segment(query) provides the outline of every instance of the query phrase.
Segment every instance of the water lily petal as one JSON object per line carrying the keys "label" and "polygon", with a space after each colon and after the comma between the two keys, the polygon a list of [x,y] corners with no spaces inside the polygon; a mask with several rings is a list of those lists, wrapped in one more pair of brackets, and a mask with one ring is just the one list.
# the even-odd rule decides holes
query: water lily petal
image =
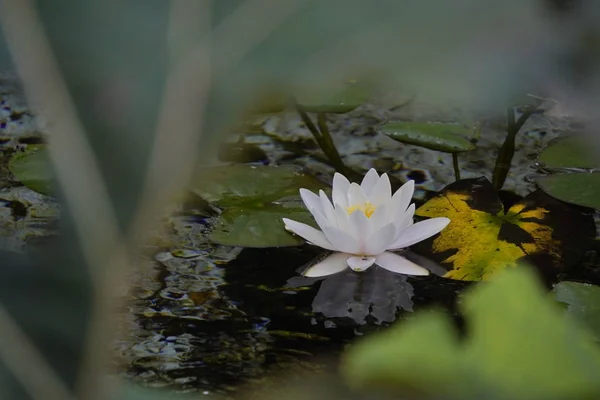
{"label": "water lily petal", "polygon": [[404,213],[400,213],[395,217],[394,222],[396,229],[396,239],[398,239],[403,232],[410,226],[413,224],[414,220],[413,221],[415,210],[415,206],[413,202]]}
{"label": "water lily petal", "polygon": [[362,205],[367,202],[367,198],[363,192],[361,187],[356,183],[351,183],[348,190],[348,206]]}
{"label": "water lily petal", "polygon": [[305,189],[300,189],[300,194],[304,203],[309,211],[313,216],[319,226],[320,226],[322,230],[324,226],[330,225],[333,223],[330,219],[326,217],[324,213],[323,208],[321,201],[317,195],[310,191]]}
{"label": "water lily petal", "polygon": [[416,264],[397,254],[389,252],[385,252],[376,256],[375,263],[381,267],[392,272],[404,274],[409,275],[416,275],[420,276],[429,275],[429,271],[426,269]]}
{"label": "water lily petal", "polygon": [[376,231],[380,229],[385,225],[392,221],[389,204],[384,204],[375,208],[375,210],[371,216],[369,220],[370,231],[369,235]]}
{"label": "water lily petal", "polygon": [[354,256],[347,259],[347,264],[352,270],[356,272],[360,272],[364,271],[370,267],[375,263],[376,259],[375,257],[358,257]]}
{"label": "water lily petal", "polygon": [[388,249],[390,245],[394,242],[396,229],[393,222],[387,224],[377,231],[374,232],[368,239],[365,246],[364,254],[371,255],[379,254]]}
{"label": "water lily petal", "polygon": [[385,173],[380,176],[378,181],[372,190],[369,197],[369,201],[376,206],[390,202],[392,196],[391,189],[391,184],[388,175]]}
{"label": "water lily petal", "polygon": [[292,232],[301,237],[310,243],[319,247],[330,250],[336,250],[333,244],[329,241],[324,233],[306,224],[296,221],[285,218],[283,220],[286,229]]}
{"label": "water lily petal", "polygon": [[409,180],[396,191],[392,197],[391,203],[393,209],[396,216],[403,212],[407,210],[414,193],[414,180]]}
{"label": "water lily petal", "polygon": [[374,168],[371,168],[364,177],[360,185],[363,191],[368,198],[372,190],[378,181],[379,180],[379,176]]}
{"label": "water lily petal", "polygon": [[328,220],[330,225],[335,225],[335,215],[333,206],[329,199],[326,195],[323,190],[319,190],[319,198],[322,209],[323,209],[323,213]]}
{"label": "water lily petal", "polygon": [[330,243],[334,246],[336,251],[338,251],[346,253],[355,254],[359,251],[359,244],[357,240],[349,233],[338,228],[333,226],[329,226],[325,228],[324,227],[323,232]]}
{"label": "water lily petal", "polygon": [[450,223],[450,219],[443,217],[437,217],[422,221],[412,225],[405,229],[404,231],[392,245],[389,249],[399,249],[407,247],[424,240],[436,234],[445,228]]}
{"label": "water lily petal", "polygon": [[350,255],[338,252],[337,252],[330,255],[323,260],[310,267],[302,274],[307,277],[320,277],[334,274],[343,271],[347,266],[347,260]]}
{"label": "water lily petal", "polygon": [[348,231],[350,230],[349,219],[349,215],[346,209],[340,205],[339,204],[335,204],[334,209],[335,218],[338,228],[344,231]]}
{"label": "water lily petal", "polygon": [[334,204],[340,204],[343,208],[348,207],[348,192],[350,184],[347,178],[342,175],[338,173],[334,174],[332,189],[332,199]]}
{"label": "water lily petal", "polygon": [[363,212],[359,211],[355,211],[349,216],[348,221],[349,228],[346,232],[350,233],[357,242],[359,247],[357,253],[362,253],[365,251],[365,247],[366,241],[370,234],[370,220]]}
{"label": "water lily petal", "polygon": [[313,210],[317,210],[323,213],[323,208],[320,200],[318,195],[307,189],[301,188],[299,191],[302,199],[308,210],[313,214]]}

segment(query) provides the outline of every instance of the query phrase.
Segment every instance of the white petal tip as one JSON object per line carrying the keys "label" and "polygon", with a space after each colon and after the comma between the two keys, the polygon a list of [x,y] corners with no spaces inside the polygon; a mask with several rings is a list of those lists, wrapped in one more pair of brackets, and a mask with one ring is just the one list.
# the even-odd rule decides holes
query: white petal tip
{"label": "white petal tip", "polygon": [[408,275],[415,276],[426,276],[430,275],[430,271],[424,268],[423,267],[422,271],[418,271],[412,270],[410,274]]}
{"label": "white petal tip", "polygon": [[347,259],[347,264],[353,271],[358,272],[362,272],[366,270],[374,264],[376,259],[375,257],[358,257],[354,256]]}
{"label": "white petal tip", "polygon": [[446,228],[448,224],[452,221],[448,218],[444,217],[440,217],[436,218],[439,220],[440,231]]}
{"label": "white petal tip", "polygon": [[397,254],[389,252],[384,252],[376,257],[376,263],[381,267],[392,272],[406,275],[417,276],[426,276],[430,274],[430,271]]}

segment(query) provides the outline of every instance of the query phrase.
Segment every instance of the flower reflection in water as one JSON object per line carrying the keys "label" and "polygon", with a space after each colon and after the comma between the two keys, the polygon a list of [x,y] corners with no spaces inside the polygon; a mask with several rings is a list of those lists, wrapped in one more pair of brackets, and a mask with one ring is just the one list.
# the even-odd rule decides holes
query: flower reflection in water
{"label": "flower reflection in water", "polygon": [[[320,288],[312,303],[312,311],[321,314],[327,318],[349,318],[359,325],[365,324],[369,318],[376,324],[386,323],[394,321],[398,310],[413,311],[413,298],[414,290],[407,275],[398,274],[379,267],[375,267],[363,272],[358,273],[348,269],[333,275],[315,278],[299,276],[289,279],[285,286],[289,288],[296,288],[304,286],[310,286],[317,282],[322,281]],[[418,263],[429,270],[434,274],[441,275],[446,272],[441,266],[413,252],[407,251],[402,255],[412,261]]]}

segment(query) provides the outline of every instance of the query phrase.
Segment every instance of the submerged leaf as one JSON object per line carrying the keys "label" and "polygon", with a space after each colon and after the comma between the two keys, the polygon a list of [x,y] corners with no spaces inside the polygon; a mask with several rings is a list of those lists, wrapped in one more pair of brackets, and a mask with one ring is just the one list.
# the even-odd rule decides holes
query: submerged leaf
{"label": "submerged leaf", "polygon": [[595,157],[591,151],[589,146],[582,137],[576,136],[570,136],[557,139],[553,141],[540,153],[538,161],[546,168],[595,168],[600,167],[600,163],[597,157]]}
{"label": "submerged leaf", "polygon": [[562,201],[590,208],[600,209],[600,172],[581,173],[569,173],[546,176],[538,178],[537,183],[543,191],[556,198]]}
{"label": "submerged leaf", "polygon": [[24,152],[16,153],[9,163],[9,169],[16,179],[29,188],[39,193],[46,195],[50,195],[55,184],[55,180],[48,154],[45,145],[30,145]]}
{"label": "submerged leaf", "polygon": [[415,145],[438,151],[450,153],[455,153],[469,151],[475,149],[475,128],[470,128],[459,124],[424,122],[389,122],[377,128],[377,132],[385,134],[397,141],[408,144]]}
{"label": "submerged leaf", "polygon": [[550,275],[552,271],[563,269],[579,254],[577,251],[584,241],[595,237],[595,228],[592,217],[555,200],[538,191],[531,194],[513,205],[505,212],[502,203],[490,182],[484,178],[462,180],[449,185],[436,196],[418,209],[415,214],[425,217],[448,217],[452,222],[434,239],[430,240],[430,257],[449,269],[444,276],[452,279],[474,281],[487,279],[496,272],[507,267],[515,267],[522,259],[539,265]]}
{"label": "submerged leaf", "polygon": [[591,337],[572,320],[565,320],[560,310],[545,297],[533,274],[526,268],[504,271],[491,283],[476,287],[466,295],[463,306],[468,328],[467,337],[461,343],[448,318],[440,313],[419,314],[413,319],[355,345],[346,355],[343,371],[349,383],[365,390],[386,390],[396,394],[415,393],[436,398],[455,399],[492,399],[497,400],[520,399],[591,399],[600,397],[600,381],[597,376],[600,369],[600,351]]}
{"label": "submerged leaf", "polygon": [[264,166],[232,165],[202,169],[191,185],[191,190],[206,200],[214,203],[224,211],[218,216],[213,218],[210,240],[223,245],[250,247],[272,247],[301,245],[303,240],[287,232],[282,221],[284,217],[314,225],[314,219],[300,200],[299,189],[304,188],[314,191],[325,189],[325,185],[315,178],[303,172],[300,168],[288,166],[283,167]]}

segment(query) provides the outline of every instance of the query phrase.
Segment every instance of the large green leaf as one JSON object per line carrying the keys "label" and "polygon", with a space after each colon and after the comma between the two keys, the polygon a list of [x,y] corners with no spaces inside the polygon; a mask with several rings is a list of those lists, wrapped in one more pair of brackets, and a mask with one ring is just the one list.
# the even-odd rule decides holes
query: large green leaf
{"label": "large green leaf", "polygon": [[555,286],[553,290],[556,300],[566,305],[568,313],[588,326],[599,342],[600,340],[600,287],[593,285],[574,282],[560,282]]}
{"label": "large green leaf", "polygon": [[236,207],[241,205],[257,207],[291,196],[298,196],[298,189],[305,188],[312,190],[324,189],[325,185],[314,177],[305,173],[302,169],[292,166],[279,166],[229,165],[216,167],[202,168],[197,174],[190,185],[191,190],[206,200],[215,203],[220,207]]}
{"label": "large green leaf", "polygon": [[371,88],[369,84],[363,81],[350,80],[345,82],[338,90],[331,92],[324,91],[323,89],[303,90],[297,96],[297,100],[307,111],[312,112],[337,113],[346,113],[351,111],[368,101],[371,95]]}
{"label": "large green leaf", "polygon": [[48,195],[52,193],[55,182],[48,153],[44,145],[37,145],[35,146],[28,146],[25,151],[15,154],[9,163],[9,168],[15,178],[24,185],[37,192],[43,194]]}
{"label": "large green leaf", "polygon": [[467,336],[460,342],[447,316],[441,313],[418,314],[414,319],[398,325],[383,333],[359,343],[350,349],[345,359],[344,372],[348,382],[360,388],[371,390],[386,389],[397,394],[406,393],[407,389],[430,398],[507,400],[512,399],[591,399],[600,397],[600,351],[592,337],[573,320],[565,318],[559,307],[548,300],[532,272],[527,267],[505,271],[489,284],[477,286],[465,296],[463,306],[468,328]]}
{"label": "large green leaf", "polygon": [[274,247],[293,246],[303,244],[304,240],[285,231],[281,218],[288,218],[316,226],[311,214],[300,203],[293,207],[288,207],[281,205],[268,205],[263,207],[233,208],[228,209],[215,219],[209,239],[216,243],[227,245],[258,248],[263,247]]}
{"label": "large green leaf", "polygon": [[269,166],[231,165],[202,169],[190,188],[206,200],[214,203],[224,211],[218,216],[213,218],[210,239],[216,243],[248,247],[269,247],[301,245],[304,241],[285,231],[282,218],[288,218],[311,224],[315,224],[313,218],[300,200],[299,189],[304,188],[314,191],[327,188],[324,184],[315,178],[303,172],[300,168],[289,166],[275,167]]}
{"label": "large green leaf", "polygon": [[562,201],[596,209],[600,209],[600,172],[594,172],[590,173],[582,172],[576,173],[567,173],[540,177],[537,182],[541,189],[550,195]]}
{"label": "large green leaf", "polygon": [[600,161],[592,153],[589,146],[582,137],[574,136],[560,138],[549,144],[540,154],[538,159],[542,166],[549,168],[595,168],[600,167]]}
{"label": "large green leaf", "polygon": [[256,102],[249,107],[248,114],[260,114],[277,113],[283,111],[290,102],[293,95],[296,100],[306,111],[313,112],[336,113],[346,113],[351,111],[368,101],[372,94],[373,85],[365,80],[348,80],[339,85],[330,85],[323,87],[314,85],[306,87],[299,87],[295,89],[291,89],[287,94],[279,89],[268,90],[258,97]]}
{"label": "large green leaf", "polygon": [[423,147],[434,150],[450,153],[455,153],[469,151],[475,149],[475,134],[477,128],[464,126],[459,124],[426,122],[389,122],[377,128],[377,132],[385,134],[397,141],[404,143]]}

